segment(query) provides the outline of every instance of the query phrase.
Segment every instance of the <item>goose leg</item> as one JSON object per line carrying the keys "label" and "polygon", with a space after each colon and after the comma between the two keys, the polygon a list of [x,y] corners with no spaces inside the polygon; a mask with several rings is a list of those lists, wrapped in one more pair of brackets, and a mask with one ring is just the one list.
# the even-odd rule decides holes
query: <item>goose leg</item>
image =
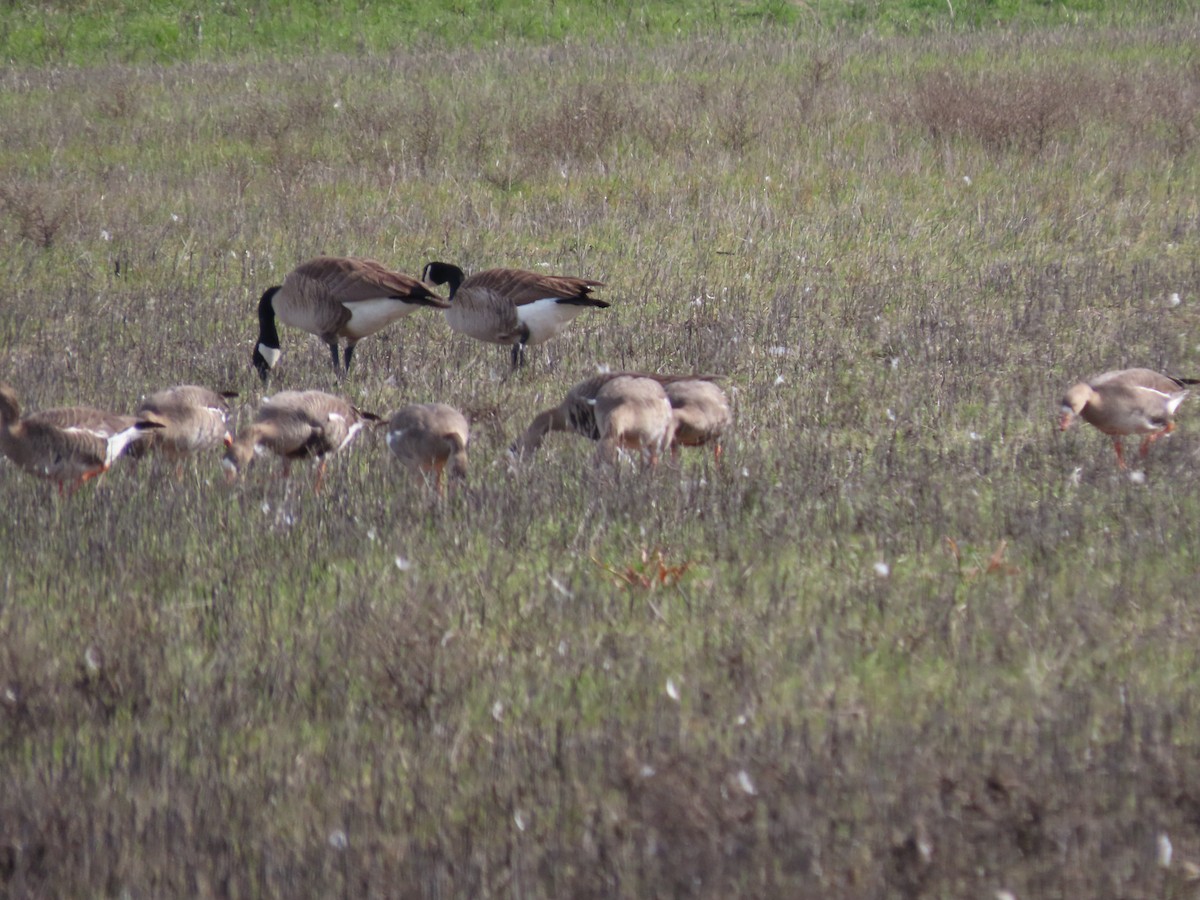
{"label": "goose leg", "polygon": [[348,374],[351,364],[351,360],[355,347],[355,343],[348,343],[344,351],[344,370],[345,374]]}
{"label": "goose leg", "polygon": [[331,352],[333,369],[336,375],[340,372],[339,363],[339,349],[336,339],[335,339],[328,342],[327,343]]}
{"label": "goose leg", "polygon": [[1127,468],[1124,458],[1122,446],[1120,438],[1114,435],[1113,439],[1113,443],[1119,469],[1124,470]]}
{"label": "goose leg", "polygon": [[1139,452],[1142,457],[1146,456],[1150,448],[1157,440],[1166,435],[1172,433],[1175,429],[1175,422],[1170,422],[1162,429],[1147,436],[1142,443]]}
{"label": "goose leg", "polygon": [[319,493],[323,482],[323,478],[326,462],[323,458],[318,465],[316,479],[314,487],[314,493]]}

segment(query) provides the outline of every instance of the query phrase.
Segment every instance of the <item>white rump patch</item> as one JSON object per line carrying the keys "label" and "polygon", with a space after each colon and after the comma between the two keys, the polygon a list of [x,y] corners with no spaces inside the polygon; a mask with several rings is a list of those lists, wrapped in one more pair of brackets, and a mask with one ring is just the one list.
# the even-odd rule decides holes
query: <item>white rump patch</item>
{"label": "white rump patch", "polygon": [[282,354],[281,348],[272,348],[260,343],[258,346],[258,351],[266,361],[269,368],[273,368],[277,363]]}
{"label": "white rump patch", "polygon": [[[348,432],[346,437],[337,449],[339,451],[345,448],[353,439],[363,426],[363,422],[358,422],[348,428]],[[331,414],[330,418],[334,418],[332,417],[337,414]],[[338,416],[339,419],[343,417]]]}
{"label": "white rump patch", "polygon": [[541,343],[555,336],[568,324],[589,307],[583,305],[562,303],[553,297],[517,307],[517,315],[520,322],[528,328],[530,335],[527,343],[532,344]]}
{"label": "white rump patch", "polygon": [[409,303],[391,298],[379,298],[342,304],[351,312],[351,317],[342,332],[355,339],[362,338],[377,332],[398,319],[410,314],[419,308],[420,304]]}
{"label": "white rump patch", "polygon": [[105,461],[106,468],[110,466],[128,445],[142,436],[143,430],[135,425],[107,438]]}

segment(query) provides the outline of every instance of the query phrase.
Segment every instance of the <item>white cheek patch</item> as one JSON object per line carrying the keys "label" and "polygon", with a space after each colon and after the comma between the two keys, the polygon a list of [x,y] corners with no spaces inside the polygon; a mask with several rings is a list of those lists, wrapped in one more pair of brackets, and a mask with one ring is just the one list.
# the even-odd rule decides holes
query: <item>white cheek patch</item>
{"label": "white cheek patch", "polygon": [[260,353],[266,361],[269,368],[273,368],[276,364],[283,353],[280,348],[274,348],[259,344],[258,349]]}
{"label": "white cheek patch", "polygon": [[529,330],[530,336],[527,343],[536,345],[553,337],[588,307],[575,304],[561,303],[554,298],[540,300],[517,307],[517,315],[520,322]]}
{"label": "white cheek patch", "polygon": [[390,298],[379,298],[342,304],[351,312],[351,317],[342,332],[356,338],[365,337],[378,331],[400,318],[409,314],[419,308],[419,304],[412,304]]}
{"label": "white cheek patch", "polygon": [[390,432],[386,436],[386,441],[389,448],[394,450],[396,445],[399,443],[406,431],[402,429]]}
{"label": "white cheek patch", "polygon": [[238,475],[238,465],[231,459],[225,458],[221,460],[221,465],[224,471],[230,475]]}

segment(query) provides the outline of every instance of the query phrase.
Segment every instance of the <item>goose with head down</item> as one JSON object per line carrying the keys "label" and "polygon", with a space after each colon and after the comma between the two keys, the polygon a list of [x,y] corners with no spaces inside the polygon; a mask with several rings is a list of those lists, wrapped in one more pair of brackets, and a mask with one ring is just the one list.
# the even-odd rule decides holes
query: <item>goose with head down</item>
{"label": "goose with head down", "polygon": [[596,415],[596,401],[601,391],[609,382],[619,378],[650,379],[661,385],[671,406],[674,424],[672,446],[698,446],[717,441],[729,421],[728,405],[723,392],[712,382],[715,376],[703,375],[667,375],[633,372],[603,372],[574,385],[559,404],[536,415],[525,430],[511,445],[510,454],[518,458],[534,453],[541,445],[547,434],[557,431],[573,432],[590,440],[600,441],[602,434]]}
{"label": "goose with head down", "polygon": [[1118,465],[1123,470],[1126,466],[1121,441],[1124,435],[1145,434],[1139,453],[1144,458],[1154,442],[1175,430],[1174,416],[1179,406],[1189,393],[1185,386],[1200,383],[1196,380],[1175,378],[1145,368],[1134,368],[1107,372],[1072,386],[1061,400],[1060,430],[1066,430],[1077,418],[1081,418],[1112,438]]}
{"label": "goose with head down", "polygon": [[161,426],[157,423],[87,407],[72,407],[49,409],[22,418],[16,393],[10,385],[0,385],[0,450],[17,466],[34,475],[56,482],[61,495],[66,484],[72,493],[89,480],[105,473],[130,445]]}
{"label": "goose with head down", "polygon": [[320,489],[327,457],[346,448],[368,422],[378,421],[378,417],[361,411],[342,398],[319,391],[285,391],[264,400],[260,406],[254,422],[244,428],[230,442],[222,463],[231,482],[247,468],[258,452],[270,451],[283,459],[283,477],[289,476],[291,463],[297,459],[315,458],[319,460],[316,489]]}
{"label": "goose with head down", "polygon": [[467,473],[467,450],[469,439],[469,423],[461,412],[443,403],[410,404],[396,412],[388,421],[386,440],[389,449],[398,460],[412,471],[421,474],[434,473],[436,489],[440,495],[444,492],[443,471],[447,469],[455,481],[464,481]]}
{"label": "goose with head down", "polygon": [[178,462],[189,455],[220,446],[230,438],[226,425],[230,410],[228,400],[238,397],[237,392],[218,392],[196,385],[180,385],[155,392],[145,397],[135,411],[135,416],[160,425],[139,446],[160,452],[165,456]]}
{"label": "goose with head down", "polygon": [[330,349],[334,371],[339,372],[339,340],[345,340],[343,372],[348,372],[355,347],[361,339],[424,307],[445,308],[447,304],[417,279],[389,269],[372,259],[348,257],[318,257],[302,264],[288,274],[281,285],[270,287],[261,296],[258,307],[259,335],[251,361],[265,383],[281,355],[276,319],[320,338]]}

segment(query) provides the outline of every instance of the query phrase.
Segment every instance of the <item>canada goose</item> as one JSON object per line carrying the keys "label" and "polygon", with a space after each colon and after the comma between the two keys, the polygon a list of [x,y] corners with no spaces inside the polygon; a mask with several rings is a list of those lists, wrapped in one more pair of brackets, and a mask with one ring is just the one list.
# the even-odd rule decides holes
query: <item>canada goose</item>
{"label": "canada goose", "polygon": [[358,341],[424,306],[445,308],[447,303],[414,278],[387,268],[372,259],[341,257],[318,257],[302,264],[287,275],[282,285],[269,288],[263,293],[258,306],[260,332],[252,360],[265,384],[281,354],[276,317],[288,325],[314,334],[329,346],[335,372],[339,371],[338,338],[345,338],[344,371],[348,373],[354,349]]}
{"label": "canada goose", "polygon": [[[676,376],[630,372],[606,372],[591,377],[573,386],[559,405],[538,414],[510,448],[510,454],[519,457],[535,452],[540,446],[546,434],[552,431],[570,431],[594,441],[600,441],[601,432],[596,419],[595,402],[600,391],[608,382],[621,377],[652,379],[664,387],[670,401],[672,386],[696,382],[707,383],[715,376],[695,375]],[[698,423],[695,416],[685,409],[676,414],[676,422],[684,427],[689,446],[696,443]],[[693,395],[685,390],[678,394],[681,403],[687,406],[696,404],[696,400],[687,401]],[[705,405],[713,403],[709,398]],[[713,390],[720,392],[714,385]]]}
{"label": "canada goose", "polygon": [[177,461],[190,454],[219,446],[230,438],[226,425],[229,408],[227,401],[238,396],[236,392],[216,392],[200,386],[183,385],[165,389],[146,396],[135,410],[135,416],[162,426],[139,445],[147,449],[154,449]]}
{"label": "canada goose", "polygon": [[259,408],[254,422],[242,429],[228,445],[222,464],[230,481],[235,480],[240,471],[247,467],[257,452],[268,450],[283,458],[283,476],[288,477],[292,460],[314,457],[319,459],[316,487],[319,491],[324,469],[326,456],[344,449],[368,421],[378,421],[378,417],[358,410],[345,400],[323,392],[311,391],[285,391],[264,400]]}
{"label": "canada goose", "polygon": [[53,408],[20,419],[20,408],[14,388],[0,384],[0,449],[19,467],[34,475],[56,482],[61,495],[65,483],[70,482],[70,492],[74,493],[85,482],[106,472],[127,447],[153,429],[161,427],[156,423],[86,407]]}
{"label": "canada goose", "polygon": [[602,282],[569,276],[548,275],[520,269],[498,268],[487,270],[465,278],[461,268],[445,262],[429,262],[423,271],[423,281],[436,285],[450,284],[450,305],[445,311],[446,321],[452,329],[482,341],[512,346],[512,364],[514,369],[524,364],[525,344],[540,344],[555,336],[570,322],[587,308],[608,308],[610,303],[590,296],[591,288],[604,286]]}
{"label": "canada goose", "polygon": [[386,439],[389,450],[410,470],[420,473],[434,472],[436,488],[439,494],[443,493],[442,471],[448,464],[451,477],[460,480],[465,479],[467,468],[467,449],[469,438],[469,424],[464,415],[452,407],[441,403],[409,405],[396,412],[388,422]]}
{"label": "canada goose", "polygon": [[673,410],[675,426],[672,448],[676,454],[680,446],[694,447],[712,444],[715,458],[719,460],[722,450],[720,439],[724,431],[731,424],[732,416],[726,395],[718,385],[707,379],[692,378],[672,381],[665,384],[664,388]]}
{"label": "canada goose", "polygon": [[600,435],[597,450],[597,460],[613,464],[617,461],[619,449],[636,450],[653,466],[657,464],[659,454],[670,445],[675,426],[671,405],[662,384],[654,378],[634,375],[621,375],[606,382],[597,393],[594,403],[596,425]]}
{"label": "canada goose", "polygon": [[1119,468],[1126,468],[1121,441],[1122,435],[1145,434],[1139,452],[1144,458],[1153,442],[1174,430],[1174,414],[1188,392],[1184,386],[1200,383],[1196,380],[1175,378],[1142,368],[1107,372],[1075,385],[1068,390],[1061,403],[1060,430],[1066,430],[1078,416],[1112,438]]}

